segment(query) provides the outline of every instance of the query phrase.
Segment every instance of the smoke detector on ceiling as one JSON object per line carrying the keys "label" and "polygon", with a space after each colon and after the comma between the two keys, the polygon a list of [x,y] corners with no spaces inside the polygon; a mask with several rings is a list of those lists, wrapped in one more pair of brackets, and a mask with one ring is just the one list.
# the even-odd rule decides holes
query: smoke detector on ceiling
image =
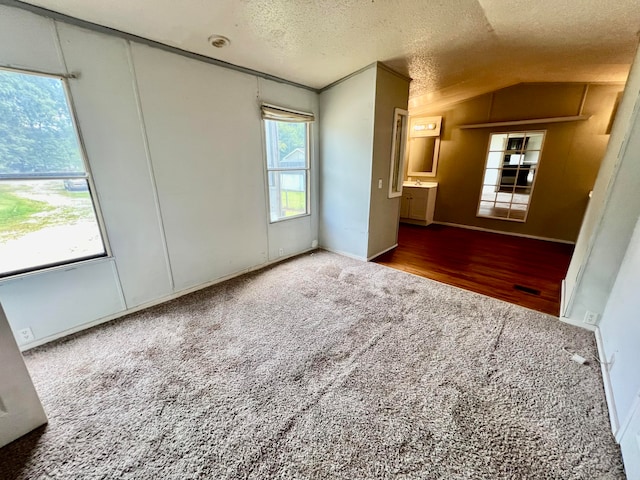
{"label": "smoke detector on ceiling", "polygon": [[217,35],[213,34],[215,35],[211,35],[208,39],[209,44],[217,48],[222,48],[227,46],[230,44],[230,40],[226,37],[221,35]]}

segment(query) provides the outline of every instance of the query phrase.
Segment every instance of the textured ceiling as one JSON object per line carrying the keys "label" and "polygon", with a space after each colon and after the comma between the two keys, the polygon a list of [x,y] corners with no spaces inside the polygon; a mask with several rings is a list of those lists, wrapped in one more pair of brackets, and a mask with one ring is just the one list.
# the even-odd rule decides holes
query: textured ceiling
{"label": "textured ceiling", "polygon": [[[28,0],[28,3],[197,53],[267,73],[316,88],[321,88],[378,59],[412,78],[411,107],[417,109],[429,102],[455,99],[523,81],[624,81],[638,41],[637,31],[640,27],[640,6],[636,0],[449,0],[59,0]],[[213,32],[231,38],[231,45],[223,49],[212,48],[206,40]]]}

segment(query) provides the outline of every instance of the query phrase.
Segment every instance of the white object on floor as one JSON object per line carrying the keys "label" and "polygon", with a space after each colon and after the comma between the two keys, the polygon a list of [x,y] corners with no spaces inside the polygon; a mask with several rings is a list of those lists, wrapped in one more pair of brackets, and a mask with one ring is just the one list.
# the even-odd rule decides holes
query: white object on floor
{"label": "white object on floor", "polygon": [[46,416],[12,332],[5,314],[0,304],[0,363],[1,367],[0,372],[0,447],[4,446],[47,422]]}
{"label": "white object on floor", "polygon": [[571,360],[575,362],[580,364],[584,364],[588,362],[587,361],[586,358],[574,353],[571,358]]}

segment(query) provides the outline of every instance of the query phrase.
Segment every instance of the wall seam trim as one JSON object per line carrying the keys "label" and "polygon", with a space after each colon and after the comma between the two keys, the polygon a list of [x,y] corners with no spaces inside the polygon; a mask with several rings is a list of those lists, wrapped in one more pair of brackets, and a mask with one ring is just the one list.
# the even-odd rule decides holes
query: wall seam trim
{"label": "wall seam trim", "polygon": [[132,84],[140,126],[141,129],[147,167],[151,180],[154,202],[156,209],[156,213],[160,228],[160,233],[167,270],[168,272],[171,291],[175,291],[175,284],[171,262],[168,247],[160,200],[158,192],[156,176],[153,166],[148,137],[142,104],[139,91],[139,85],[133,57],[133,54],[130,41],[126,40],[126,49],[130,72],[132,76]]}
{"label": "wall seam trim", "polygon": [[[102,203],[100,193],[95,187],[91,165],[88,153],[77,112],[69,81],[71,79],[67,76],[63,81],[64,86],[68,100],[74,126],[81,151],[83,162],[89,176],[88,180],[89,186],[92,191],[92,202],[94,211],[98,224],[103,245],[108,258],[114,258],[108,231],[101,205]],[[58,22],[53,19],[49,19],[52,25],[55,38],[55,46],[61,61],[64,72],[68,75],[69,71],[61,40],[58,26]],[[121,304],[126,308],[127,304],[120,275],[115,261],[110,262]]]}

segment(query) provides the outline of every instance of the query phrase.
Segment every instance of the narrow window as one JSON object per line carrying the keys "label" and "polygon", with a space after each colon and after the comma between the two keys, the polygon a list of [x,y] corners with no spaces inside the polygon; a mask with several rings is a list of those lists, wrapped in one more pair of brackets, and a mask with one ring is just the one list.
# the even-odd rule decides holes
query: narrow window
{"label": "narrow window", "polygon": [[541,156],[545,134],[544,130],[534,132],[521,132],[495,133],[490,135],[489,145],[477,216],[521,222],[525,222],[527,217]]}
{"label": "narrow window", "polygon": [[89,178],[67,95],[66,81],[62,77],[46,76],[0,69],[0,277],[107,255],[91,192]]}
{"label": "narrow window", "polygon": [[309,180],[310,170],[309,125],[314,119],[312,114],[291,111],[268,105],[262,105],[262,112],[265,128],[266,156],[267,179],[269,194],[269,200],[270,222],[276,222],[309,214]]}

